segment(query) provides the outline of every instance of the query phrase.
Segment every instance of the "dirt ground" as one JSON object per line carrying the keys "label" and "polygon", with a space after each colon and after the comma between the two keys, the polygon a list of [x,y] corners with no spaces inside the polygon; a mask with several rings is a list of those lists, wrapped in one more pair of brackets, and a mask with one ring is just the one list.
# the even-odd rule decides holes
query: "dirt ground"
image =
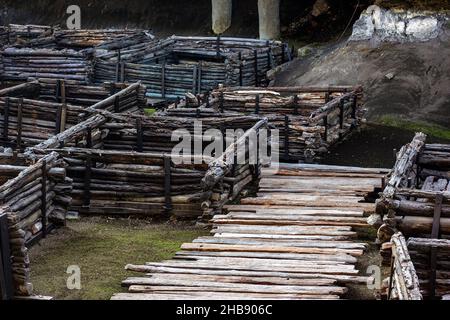
{"label": "dirt ground", "polygon": [[[130,263],[137,264],[160,261],[171,258],[184,242],[190,242],[197,237],[208,234],[208,230],[187,225],[175,225],[123,219],[119,220],[110,220],[102,218],[84,218],[80,220],[68,222],[66,227],[59,229],[30,250],[31,270],[31,279],[35,289],[35,294],[52,296],[56,299],[82,299],[97,300],[109,299],[113,293],[122,292],[121,283],[127,276],[132,276],[132,273],[124,270],[125,265]],[[79,265],[81,272],[81,290],[68,290],[66,283],[70,274],[65,273],[70,265]]]}
{"label": "dirt ground", "polygon": [[394,44],[388,43],[380,44],[368,42],[343,42],[321,46],[316,46],[311,55],[303,58],[298,58],[276,76],[274,86],[302,85],[362,85],[364,89],[365,106],[368,110],[367,115],[368,120],[383,122],[383,117],[387,116],[395,120],[422,121],[439,125],[450,129],[450,70],[450,24],[445,33],[440,38],[422,43],[414,43]]}

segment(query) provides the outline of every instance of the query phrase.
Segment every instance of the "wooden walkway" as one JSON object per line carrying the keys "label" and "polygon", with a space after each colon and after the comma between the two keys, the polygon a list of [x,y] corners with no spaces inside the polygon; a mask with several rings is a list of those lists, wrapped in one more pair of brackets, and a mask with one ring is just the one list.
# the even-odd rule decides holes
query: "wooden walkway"
{"label": "wooden walkway", "polygon": [[374,211],[375,204],[362,202],[365,195],[381,187],[382,178],[388,170],[315,165],[281,164],[279,172],[275,173],[270,169],[265,169],[257,198],[244,198],[239,205],[229,205],[227,215],[214,216],[212,235],[195,239],[192,243],[185,243],[172,260],[142,265],[127,265],[127,270],[147,273],[143,277],[129,277],[122,284],[128,288],[128,293],[119,293],[112,296],[113,300],[170,299],[189,300],[264,299],[338,299],[346,293],[346,283],[366,283],[368,278],[361,275],[355,267],[358,257],[363,254],[367,244],[357,241],[353,227],[368,227],[365,216]]}

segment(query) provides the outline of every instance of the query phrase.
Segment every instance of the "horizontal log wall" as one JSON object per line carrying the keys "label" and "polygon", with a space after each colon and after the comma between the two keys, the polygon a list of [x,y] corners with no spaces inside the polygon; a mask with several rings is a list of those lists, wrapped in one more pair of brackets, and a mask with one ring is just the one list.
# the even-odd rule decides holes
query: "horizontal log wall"
{"label": "horizontal log wall", "polygon": [[67,170],[68,174],[73,180],[72,204],[71,209],[80,213],[90,215],[114,215],[168,218],[195,218],[202,214],[201,203],[208,200],[212,192],[202,190],[200,184],[208,165],[201,161],[196,166],[190,163],[182,164],[176,164],[170,154],[166,155],[162,153],[142,153],[93,149],[66,148],[56,151],[63,156],[69,166]]}
{"label": "horizontal log wall", "polygon": [[290,56],[286,45],[281,43],[249,39],[194,37],[178,37],[174,36],[161,41],[151,41],[147,45],[137,42],[129,41],[129,46],[124,46],[122,40],[109,44],[108,49],[100,48],[96,50],[94,77],[96,82],[113,81],[133,81],[140,80],[148,87],[148,95],[153,98],[173,99],[183,96],[187,91],[197,94],[210,91],[219,84],[234,85],[267,85],[266,73],[272,68],[289,60]]}
{"label": "horizontal log wall", "polygon": [[[18,166],[18,158],[1,155],[2,161],[0,168],[2,183],[0,187],[0,214],[6,214],[8,218],[13,276],[15,291],[15,295],[31,295],[33,290],[30,280],[30,263],[28,255],[28,248],[41,238],[46,236],[53,226],[64,223],[66,213],[71,201],[72,180],[66,176],[66,164],[57,153],[50,153],[36,162],[28,158],[24,158],[27,166]],[[8,162],[12,164],[3,164]]]}
{"label": "horizontal log wall", "polygon": [[[73,83],[60,80],[55,81],[49,80],[41,80],[38,82],[40,95],[33,99],[9,97],[0,97],[0,129],[3,146],[12,147],[19,150],[38,144],[44,141],[87,118],[96,110],[103,110],[113,112],[141,112],[145,105],[145,88],[138,83],[130,85],[112,84],[101,86],[79,86]],[[17,90],[7,95],[17,95]],[[80,104],[73,106],[70,102]]]}
{"label": "horizontal log wall", "polygon": [[422,238],[409,238],[407,242],[407,247],[416,271],[420,286],[420,292],[424,299],[443,299],[448,300],[450,297],[450,284],[447,276],[450,274],[449,262],[450,252],[450,240]]}
{"label": "horizontal log wall", "polygon": [[56,29],[52,26],[32,25],[23,25],[12,24],[5,26],[0,26],[0,46],[11,45],[11,44],[32,46],[37,43],[41,46],[45,44],[52,44],[48,41],[43,41],[44,38],[46,40],[51,37]]}
{"label": "horizontal log wall", "polygon": [[404,237],[401,233],[397,233],[391,238],[392,248],[391,271],[389,284],[388,299],[393,300],[422,300],[422,296],[420,292],[420,286],[414,265],[408,250],[407,244]]}
{"label": "horizontal log wall", "polygon": [[86,84],[91,81],[92,67],[91,56],[85,52],[80,52],[68,49],[61,50],[47,49],[19,48],[9,47],[2,50],[2,75],[1,80],[6,81],[27,81],[28,78],[44,78],[57,79],[74,80],[82,84]]}
{"label": "horizontal log wall", "polygon": [[378,229],[378,237],[380,241],[384,242],[398,229],[407,236],[418,236],[425,235],[446,238],[450,237],[450,148],[448,145],[425,144],[426,136],[419,132],[410,144],[404,146],[398,153],[396,163],[381,197],[377,202],[377,213],[370,219]]}
{"label": "horizontal log wall", "polygon": [[[194,154],[194,148],[196,141],[200,141],[201,151],[209,144],[214,137],[204,136],[205,132],[210,129],[217,129],[217,133],[221,132],[226,133],[226,129],[233,130],[242,129],[244,132],[250,128],[262,118],[255,116],[244,116],[233,114],[227,114],[223,115],[218,113],[198,112],[195,111],[189,114],[177,114],[176,112],[160,113],[150,117],[145,116],[127,115],[127,120],[113,124],[105,124],[105,128],[109,129],[109,133],[105,138],[103,143],[104,149],[109,150],[141,151],[148,152],[160,152],[171,153],[174,147],[181,142],[180,138],[176,139],[171,139],[175,131],[180,130],[180,133],[189,133],[190,137],[192,154]],[[224,145],[228,141],[223,141]]]}
{"label": "horizontal log wall", "polygon": [[[211,108],[218,112],[234,112],[247,115],[252,114],[260,115],[268,118],[270,124],[279,130],[279,158],[285,161],[296,161],[311,162],[320,158],[321,154],[327,152],[329,147],[340,140],[355,127],[359,125],[362,118],[361,102],[362,88],[341,87],[317,88],[276,88],[260,89],[245,87],[235,87],[233,88],[219,88],[203,99],[204,101],[201,110]],[[198,99],[188,99],[168,108],[188,108],[198,104]]]}
{"label": "horizontal log wall", "polygon": [[[201,184],[212,158],[203,157],[203,148],[210,143],[210,137],[202,135],[211,128],[237,128],[245,130],[252,128],[260,118],[248,116],[212,118],[193,117],[189,118],[155,116],[149,117],[126,114],[122,115],[101,111],[99,113],[40,144],[27,151],[33,154],[44,154],[51,151],[56,151],[64,156],[69,165],[68,172],[74,180],[74,204],[72,209],[87,214],[136,215],[173,216],[179,218],[191,218],[218,211],[223,204],[237,197],[243,189],[259,180],[260,164],[250,164],[248,141],[244,150],[246,155],[245,162],[232,166],[208,188],[202,188]],[[195,138],[206,139],[201,142],[201,153],[197,154],[192,150],[182,150],[189,153],[177,155],[171,153],[176,141],[170,141],[173,131],[181,128],[190,136],[193,146]],[[226,152],[235,154],[240,148],[229,147]],[[194,126],[199,120],[203,121],[198,133]],[[164,158],[170,160],[169,165],[163,165]],[[171,209],[167,211],[167,200],[172,204]],[[183,163],[174,160],[183,157]],[[167,188],[167,180],[170,184],[169,192]],[[255,129],[262,127],[260,123]]]}
{"label": "horizontal log wall", "polygon": [[[261,146],[259,142],[255,145],[251,143],[251,138],[255,137],[259,140],[259,136],[262,129],[267,129],[268,121],[266,118],[261,120],[251,128],[234,143],[227,148],[222,155],[209,164],[209,169],[206,173],[202,181],[203,190],[212,190],[213,192],[210,200],[203,205],[204,209],[203,218],[207,220],[216,214],[220,214],[224,205],[238,198],[243,190],[257,191],[261,177],[261,171],[263,160],[260,151]],[[243,158],[237,158],[240,156],[238,152],[244,151],[244,161],[238,161]],[[256,152],[256,160],[250,156]],[[264,141],[268,144],[270,142]]]}

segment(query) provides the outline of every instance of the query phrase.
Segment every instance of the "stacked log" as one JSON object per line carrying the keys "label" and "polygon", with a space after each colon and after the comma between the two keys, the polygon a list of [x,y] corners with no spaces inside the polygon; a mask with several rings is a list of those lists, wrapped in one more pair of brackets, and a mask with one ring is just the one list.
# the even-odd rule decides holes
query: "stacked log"
{"label": "stacked log", "polygon": [[73,80],[79,83],[89,83],[92,71],[92,63],[88,53],[71,50],[38,49],[26,48],[20,48],[8,47],[2,51],[3,67],[2,80],[25,81],[29,78],[41,78],[58,79]]}
{"label": "stacked log", "polygon": [[408,250],[408,247],[404,237],[400,232],[393,235],[391,242],[392,246],[391,274],[390,277],[388,295],[388,299],[397,300],[422,300],[422,296],[420,292],[420,286],[413,261]]}
{"label": "stacked log", "polygon": [[411,237],[406,241],[402,234],[399,232],[393,235],[391,242],[392,246],[392,251],[390,285],[388,293],[388,298],[392,299],[407,300],[423,300],[442,299],[447,300],[450,296],[450,285],[448,280],[449,268],[448,258],[450,251],[450,240],[441,239],[419,238]]}
{"label": "stacked log", "polygon": [[57,46],[61,48],[76,49],[84,49],[99,46],[109,42],[118,40],[118,39],[127,41],[126,39],[142,32],[141,30],[125,29],[97,29],[87,30],[81,29],[83,30],[57,30],[54,35]]}
{"label": "stacked log", "polygon": [[[195,106],[201,100],[207,101],[201,105],[200,110],[211,108],[219,112],[234,112],[247,115],[252,114],[260,115],[268,118],[271,125],[279,131],[279,143],[274,149],[274,155],[285,161],[294,161],[311,162],[320,158],[321,154],[326,153],[330,146],[339,141],[355,127],[360,124],[363,114],[360,101],[362,93],[360,88],[339,87],[317,88],[312,87],[296,88],[273,88],[260,90],[246,87],[222,88],[213,91],[209,96],[198,99],[189,98],[177,105],[176,109]],[[173,105],[168,107],[174,109]]]}
{"label": "stacked log", "polygon": [[[28,253],[28,249],[34,242],[43,237],[56,225],[64,223],[66,213],[71,201],[71,179],[66,176],[65,163],[57,153],[50,153],[33,164],[26,166],[18,165],[17,158],[6,157],[0,166],[1,175],[0,198],[0,212],[8,214],[12,260],[13,278],[17,295],[31,295],[33,289],[30,279],[30,269]],[[11,164],[2,164],[12,160]],[[27,162],[32,160],[26,158]]]}
{"label": "stacked log", "polygon": [[[122,85],[112,85],[100,87],[86,86],[78,86],[58,81],[58,85],[53,86],[53,82],[40,82],[40,85],[45,83],[42,90],[43,98],[35,99],[8,97],[0,97],[0,130],[2,134],[2,143],[6,146],[11,146],[20,150],[37,144],[44,141],[87,118],[96,110],[101,110],[113,112],[136,112],[142,110],[145,104],[145,88],[138,83],[126,86]],[[68,104],[66,100],[86,104],[94,101],[98,102],[88,107]],[[49,95],[53,88],[57,92],[53,95],[58,102],[50,102]],[[112,89],[118,90],[122,87],[126,87],[111,96]],[[107,96],[104,100],[99,101],[102,96]]]}
{"label": "stacked log", "polygon": [[24,83],[7,87],[3,89],[0,89],[0,97],[27,97],[29,98],[38,96],[40,91],[40,86],[38,82],[36,81],[30,81],[25,83]]}
{"label": "stacked log", "polygon": [[174,36],[162,41],[152,41],[147,44],[137,44],[130,40],[128,46],[122,45],[123,41],[112,43],[105,49],[100,47],[96,50],[95,73],[94,77],[96,82],[112,81],[125,82],[140,80],[148,87],[148,96],[152,98],[175,99],[184,95],[187,90],[196,94],[210,91],[219,84],[236,85],[267,85],[266,73],[274,67],[290,59],[289,52],[284,44],[278,42],[233,38],[183,37]]}
{"label": "stacked log", "polygon": [[[255,116],[244,116],[232,113],[226,114],[220,114],[216,112],[195,112],[189,114],[173,112],[163,112],[150,117],[131,114],[125,114],[127,120],[104,126],[109,129],[109,134],[104,140],[103,147],[107,150],[115,150],[171,153],[175,146],[178,145],[183,137],[176,134],[177,131],[181,129],[180,133],[188,135],[192,151],[197,142],[200,146],[198,152],[203,152],[204,148],[212,142],[215,138],[214,133],[218,135],[222,133],[226,134],[226,130],[241,130],[243,132],[249,129],[262,118]],[[222,141],[224,146],[234,141]],[[215,129],[215,132],[207,133],[210,129]]]}
{"label": "stacked log", "polygon": [[[121,91],[129,87],[129,84],[117,83],[106,83],[99,85],[79,85],[74,81],[70,81],[47,79],[38,79],[37,83],[40,91],[39,95],[39,99],[55,102],[64,102],[78,106],[89,107],[96,104]],[[134,85],[137,89],[137,104],[135,103],[132,108],[129,106],[120,106],[120,111],[136,112],[144,107],[146,103],[145,92],[145,87],[141,85]],[[119,95],[124,100],[128,99],[132,96]],[[112,107],[108,109],[114,111]]]}
{"label": "stacked log", "polygon": [[85,215],[134,216],[162,218],[195,218],[202,214],[201,204],[210,198],[211,192],[202,190],[200,184],[208,165],[202,157],[198,161],[182,163],[174,162],[174,156],[157,153],[142,153],[93,149],[65,148],[58,151],[68,164],[67,173],[73,180],[72,204],[71,209]]}
{"label": "stacked log", "polygon": [[0,46],[8,45],[25,46],[36,47],[34,46],[43,47],[54,47],[54,42],[53,33],[56,28],[52,26],[34,25],[25,25],[11,24],[9,25],[0,27]]}
{"label": "stacked log", "polygon": [[[235,142],[226,141],[231,145],[220,159],[225,159],[225,166],[212,184],[202,186],[201,182],[213,157],[220,157],[217,153],[207,156],[203,155],[205,145],[210,144],[216,133],[221,134],[220,129],[213,133],[207,131],[214,128],[249,128],[258,131],[268,120],[262,120],[255,126],[259,118],[248,117],[196,118],[165,117],[161,116],[149,117],[127,114],[114,114],[90,107],[91,111],[97,114],[40,144],[26,152],[40,155],[54,150],[63,155],[69,164],[68,173],[74,180],[74,203],[73,210],[88,214],[158,215],[169,215],[179,218],[190,218],[209,214],[240,194],[247,186],[257,183],[260,175],[260,162],[251,163],[252,159],[249,155],[251,146],[248,140],[249,132]],[[171,151],[178,141],[170,141],[175,129],[184,129],[182,137],[193,142],[194,149],[181,150],[178,154]],[[234,162],[236,152],[244,150],[245,157],[243,162]],[[195,146],[198,142],[192,141],[201,138],[198,154]],[[219,160],[212,170],[216,173],[217,167],[224,160]],[[198,128],[196,121],[201,121],[202,127]],[[167,190],[167,180],[171,186]],[[168,202],[171,210],[167,210]]]}
{"label": "stacked log", "polygon": [[407,242],[407,246],[419,280],[420,286],[420,291],[424,299],[444,299],[448,300],[450,297],[450,283],[448,277],[450,273],[449,263],[450,251],[450,240],[440,239],[418,238],[409,238]]}
{"label": "stacked log", "polygon": [[[238,198],[244,190],[256,191],[258,187],[261,176],[263,160],[260,154],[260,142],[256,146],[251,143],[252,136],[259,140],[260,131],[267,128],[267,124],[268,120],[266,118],[259,121],[235,142],[228,147],[222,155],[209,164],[209,169],[206,173],[202,181],[203,190],[212,190],[212,195],[210,201],[204,205],[204,210],[203,217],[205,220],[221,212],[224,205]],[[256,160],[250,156],[253,152],[257,153]],[[240,161],[242,154],[245,159]],[[236,154],[240,151],[241,155]]]}
{"label": "stacked log", "polygon": [[398,230],[408,236],[428,236],[439,237],[448,238],[450,234],[450,147],[446,145],[425,144],[426,135],[418,133],[410,144],[403,147],[398,153],[396,163],[381,197],[377,202],[377,213],[371,218],[372,224],[378,227],[378,238],[381,243],[388,240],[390,236]]}

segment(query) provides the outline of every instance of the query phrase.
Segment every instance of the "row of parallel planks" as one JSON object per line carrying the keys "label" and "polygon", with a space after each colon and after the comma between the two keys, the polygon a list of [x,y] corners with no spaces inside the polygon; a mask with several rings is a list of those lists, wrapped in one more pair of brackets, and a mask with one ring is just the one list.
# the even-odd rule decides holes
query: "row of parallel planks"
{"label": "row of parallel planks", "polygon": [[172,260],[155,263],[150,261],[144,265],[126,265],[127,270],[146,273],[139,277],[131,277],[122,282],[129,292],[115,294],[112,299],[117,300],[196,299],[338,299],[345,296],[348,284],[364,284],[373,279],[360,274],[355,265],[366,249],[366,244],[356,241],[357,233],[353,227],[367,227],[365,216],[375,209],[374,203],[365,202],[365,196],[380,187],[386,170],[316,165],[281,164],[277,172],[273,167],[263,169],[260,191],[255,198],[243,198],[239,204],[225,206],[226,213],[212,218],[212,235],[198,238],[191,243],[185,243]]}

